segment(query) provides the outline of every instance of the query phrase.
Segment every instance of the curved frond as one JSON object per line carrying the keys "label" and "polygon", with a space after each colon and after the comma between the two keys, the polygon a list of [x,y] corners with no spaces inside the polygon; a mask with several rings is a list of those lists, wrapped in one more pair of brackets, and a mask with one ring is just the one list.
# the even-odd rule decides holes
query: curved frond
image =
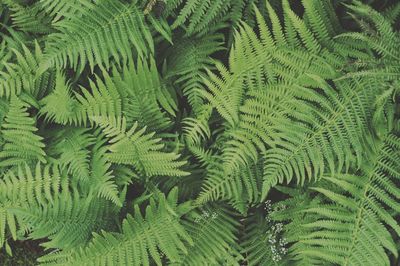
{"label": "curved frond", "polygon": [[52,202],[41,206],[29,206],[29,208],[22,207],[13,209],[13,212],[30,230],[29,238],[34,240],[41,239],[47,239],[49,240],[41,244],[44,248],[49,249],[55,248],[66,250],[83,246],[91,240],[93,232],[98,232],[105,228],[112,228],[114,221],[113,217],[116,213],[116,209],[109,202],[102,200],[98,200],[94,201],[93,198],[82,198],[77,193],[69,194],[70,193],[54,198]]}
{"label": "curved frond", "polygon": [[111,169],[111,164],[108,160],[107,154],[108,148],[106,144],[107,140],[103,135],[98,132],[97,131],[96,142],[91,151],[92,154],[90,162],[90,169],[91,171],[90,178],[85,180],[83,185],[88,191],[89,189],[89,194],[96,193],[98,197],[104,198],[113,202],[116,206],[122,207],[122,203],[119,195],[119,190],[116,183],[116,178],[114,173]]}
{"label": "curved frond", "polygon": [[40,3],[36,3],[30,6],[25,6],[18,3],[18,1],[4,0],[3,3],[5,3],[12,12],[11,16],[12,18],[13,25],[17,28],[25,32],[32,34],[44,34],[52,32],[51,21],[47,15],[43,12],[42,7]]}
{"label": "curved frond", "polygon": [[114,67],[112,79],[119,89],[124,107],[123,112],[128,121],[137,121],[148,126],[151,130],[163,130],[167,128],[171,125],[171,121],[167,115],[167,113],[173,116],[176,116],[177,105],[176,101],[160,77],[154,59],[150,59],[149,62],[138,60],[136,64],[131,61],[123,66],[120,72]]}
{"label": "curved frond", "polygon": [[116,119],[111,117],[107,118],[103,117],[93,117],[92,119],[101,127],[103,131],[110,140],[108,149],[110,153],[107,156],[109,161],[114,163],[131,165],[135,167],[135,169],[147,176],[164,175],[178,176],[187,175],[187,173],[179,169],[182,166],[187,162],[182,161],[178,161],[179,155],[175,153],[162,151],[164,145],[160,143],[161,139],[159,138],[154,138],[154,133],[145,133],[146,128],[138,129],[138,123],[136,122],[131,129],[127,130],[126,119]]}
{"label": "curved frond", "polygon": [[92,2],[94,2],[91,0],[39,0],[40,4],[43,9],[52,17],[53,17],[52,22],[56,22],[64,17],[68,17],[72,15],[79,10],[79,9],[84,8],[85,4]]}
{"label": "curved frond", "polygon": [[[190,0],[188,1],[183,1],[184,5],[180,8],[179,13],[172,25],[173,30],[174,29],[181,26],[185,28],[187,35],[204,34],[214,28],[221,28],[230,26],[235,27],[242,18],[247,21],[251,21],[251,12],[252,5],[262,2],[257,0],[213,0],[215,1],[208,0],[204,1],[196,0]],[[182,4],[182,0],[174,0],[170,5],[175,8]]]}
{"label": "curved frond", "polygon": [[153,262],[158,265],[162,265],[166,258],[173,263],[179,260],[179,252],[187,252],[187,244],[191,245],[193,243],[191,239],[180,222],[180,209],[182,205],[177,205],[177,191],[172,191],[166,199],[163,195],[156,203],[153,199],[146,208],[144,216],[141,212],[139,206],[135,206],[135,212],[132,216],[130,215],[123,221],[121,233],[112,233],[104,232],[100,235],[96,233],[93,239],[86,248],[75,250],[75,252],[68,252],[52,255],[48,255],[40,259],[46,265],[99,265],[103,264],[120,265],[149,265]]}
{"label": "curved frond", "polygon": [[[51,167],[48,165],[43,168],[38,163],[34,172],[27,166],[23,167],[18,167],[18,171],[15,172],[11,171],[7,172],[4,177],[0,180],[0,247],[4,244],[6,233],[6,228],[8,228],[7,233],[9,232],[14,240],[17,239],[17,233],[18,227],[17,218],[13,211],[15,208],[29,206],[36,206],[39,204],[45,204],[48,202],[52,202],[59,192],[60,191],[68,190],[68,180],[61,174],[56,166]],[[20,226],[24,226],[19,221],[18,220]]]}
{"label": "curved frond", "polygon": [[24,92],[35,96],[39,96],[48,89],[52,87],[53,78],[51,74],[47,72],[37,75],[36,71],[42,59],[42,52],[38,43],[36,41],[34,53],[24,45],[21,45],[22,49],[20,50],[13,48],[12,51],[12,57],[7,61],[2,62],[2,66],[0,69],[0,97],[10,98],[13,95],[19,95]]}
{"label": "curved frond", "polygon": [[153,52],[153,41],[150,33],[143,21],[143,15],[137,8],[136,3],[126,4],[119,1],[99,1],[94,4],[87,2],[80,2],[85,6],[79,9],[79,15],[72,16],[54,23],[54,27],[59,31],[49,35],[43,61],[40,66],[39,73],[51,67],[55,67],[59,68],[69,66],[81,72],[87,63],[92,71],[96,65],[109,69],[110,65],[110,57],[118,61],[121,59],[126,61],[130,57],[133,48],[136,53],[141,57]]}
{"label": "curved frond", "polygon": [[181,88],[188,101],[195,110],[200,109],[203,104],[203,101],[197,90],[205,90],[204,86],[203,77],[206,74],[204,69],[212,69],[214,65],[214,61],[211,57],[214,53],[219,52],[224,49],[222,45],[223,43],[223,36],[218,34],[214,34],[216,35],[204,36],[196,38],[184,39],[179,43],[170,48],[166,53],[167,57],[166,59],[168,64],[166,79],[172,79],[177,87]]}
{"label": "curved frond", "polygon": [[73,95],[71,91],[71,85],[66,80],[65,76],[61,73],[57,72],[55,81],[55,85],[54,90],[40,101],[42,107],[39,112],[40,115],[44,115],[48,121],[53,121],[60,124],[82,124],[86,119],[85,114],[82,107],[77,100]]}
{"label": "curved frond", "polygon": [[400,209],[399,201],[400,195],[400,189],[395,184],[400,178],[399,152],[400,142],[398,137],[390,134],[379,146],[376,151],[363,166],[360,175],[350,174],[337,174],[333,176],[325,176],[320,185],[311,188],[320,195],[323,202],[317,205],[305,207],[302,211],[306,217],[299,226],[305,228],[301,233],[296,235],[297,241],[291,249],[295,256],[302,257],[308,257],[328,261],[335,264],[346,265],[391,265],[386,250],[398,257],[398,251],[391,234],[400,235],[400,226],[391,212],[399,213]]}
{"label": "curved frond", "polygon": [[74,180],[84,180],[89,178],[89,159],[90,153],[88,147],[93,144],[95,139],[88,131],[88,129],[82,128],[65,128],[67,129],[58,132],[53,141],[52,149],[54,150],[54,156],[58,156],[58,162],[61,168],[66,168],[69,174],[71,174]]}
{"label": "curved frond", "polygon": [[35,126],[36,122],[35,119],[29,116],[27,105],[16,96],[12,96],[9,109],[1,126],[1,135],[4,141],[4,143],[0,152],[0,167],[4,167],[22,165],[26,163],[34,163],[38,161],[42,162],[46,162],[44,148],[43,138],[35,133],[39,130]]}
{"label": "curved frond", "polygon": [[188,248],[187,254],[183,254],[180,262],[172,265],[207,265],[211,264],[216,265],[239,265],[239,262],[242,258],[239,252],[239,248],[236,243],[239,223],[235,218],[237,214],[225,206],[223,207],[210,206],[212,205],[190,212],[185,219],[183,224],[188,233],[193,237],[193,245]]}

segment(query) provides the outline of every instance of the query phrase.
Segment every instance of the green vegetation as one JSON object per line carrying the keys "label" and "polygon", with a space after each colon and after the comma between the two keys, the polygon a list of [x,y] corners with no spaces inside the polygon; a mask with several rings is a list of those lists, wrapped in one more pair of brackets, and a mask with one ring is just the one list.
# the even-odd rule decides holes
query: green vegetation
{"label": "green vegetation", "polygon": [[352,266],[397,265],[400,247],[400,96],[400,2],[388,0],[202,0],[0,0],[0,265],[195,265],[337,265]]}

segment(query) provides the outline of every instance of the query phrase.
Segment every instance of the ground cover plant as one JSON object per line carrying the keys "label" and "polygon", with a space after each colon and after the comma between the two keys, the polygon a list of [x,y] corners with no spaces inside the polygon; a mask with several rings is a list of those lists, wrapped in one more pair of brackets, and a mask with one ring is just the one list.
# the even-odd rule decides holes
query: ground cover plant
{"label": "ground cover plant", "polygon": [[0,0],[0,265],[7,265],[290,265],[397,265],[400,247],[400,134],[399,111],[400,73],[400,2],[393,0],[185,0]]}

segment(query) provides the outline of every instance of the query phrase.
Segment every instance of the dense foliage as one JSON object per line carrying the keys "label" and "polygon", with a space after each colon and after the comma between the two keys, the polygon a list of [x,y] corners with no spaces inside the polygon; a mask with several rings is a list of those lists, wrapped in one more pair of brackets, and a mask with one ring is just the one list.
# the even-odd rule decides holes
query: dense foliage
{"label": "dense foliage", "polygon": [[398,1],[314,0],[0,0],[0,247],[12,256],[14,243],[39,241],[46,254],[37,259],[40,265],[227,265],[396,265],[400,247],[400,125],[399,121],[400,63],[400,5]]}

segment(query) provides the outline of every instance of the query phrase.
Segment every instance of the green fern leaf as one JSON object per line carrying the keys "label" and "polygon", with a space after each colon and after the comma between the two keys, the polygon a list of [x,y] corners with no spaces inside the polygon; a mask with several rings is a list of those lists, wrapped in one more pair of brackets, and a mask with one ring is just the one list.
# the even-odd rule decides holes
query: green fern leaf
{"label": "green fern leaf", "polygon": [[146,127],[138,130],[138,123],[136,122],[131,129],[127,130],[126,119],[120,119],[100,117],[93,117],[92,119],[102,128],[107,137],[111,138],[109,142],[110,144],[108,158],[110,162],[121,164],[133,165],[135,169],[147,176],[164,175],[178,176],[187,175],[188,173],[179,169],[182,166],[187,162],[182,161],[178,161],[179,155],[173,153],[169,153],[161,151],[164,145],[160,143],[161,139],[153,137],[155,133],[145,134]]}
{"label": "green fern leaf", "polygon": [[1,133],[4,143],[0,152],[0,160],[1,158],[0,167],[4,167],[22,165],[28,162],[33,163],[38,161],[42,162],[46,162],[45,156],[46,155],[43,149],[45,145],[42,137],[36,134],[37,129],[35,126],[36,121],[28,115],[27,104],[23,102],[17,97],[13,96],[10,103],[9,109],[4,121],[1,126]]}
{"label": "green fern leaf", "polygon": [[100,235],[96,234],[93,239],[86,248],[75,250],[75,252],[67,252],[43,257],[39,260],[45,263],[42,265],[97,265],[101,264],[120,265],[150,265],[150,261],[158,265],[162,265],[165,257],[173,263],[179,261],[179,252],[187,252],[187,244],[192,244],[193,242],[179,221],[182,209],[183,205],[177,205],[177,191],[172,191],[166,199],[164,195],[159,198],[159,203],[152,200],[146,208],[145,215],[142,215],[139,206],[135,206],[135,212],[133,216],[129,215],[123,222],[122,227],[122,233],[110,233],[104,232]]}
{"label": "green fern leaf", "polygon": [[393,234],[400,235],[400,226],[391,214],[391,209],[397,213],[400,209],[398,202],[400,195],[400,190],[395,184],[400,177],[398,160],[399,156],[398,149],[400,145],[398,137],[389,134],[377,149],[376,153],[370,156],[368,163],[364,164],[361,175],[344,174],[332,176],[326,176],[320,186],[311,188],[322,196],[323,203],[317,205],[305,207],[302,212],[309,218],[296,225],[304,228],[301,233],[297,235],[297,242],[291,248],[295,256],[320,259],[342,265],[390,265],[390,261],[386,252],[388,250],[397,257],[398,252],[388,227],[393,228]]}
{"label": "green fern leaf", "polygon": [[107,69],[110,67],[110,59],[111,57],[118,61],[122,59],[126,61],[130,56],[133,47],[140,57],[141,57],[153,52],[153,41],[149,31],[143,22],[143,15],[137,8],[136,3],[127,4],[117,1],[100,1],[95,4],[87,2],[81,2],[84,7],[79,10],[79,15],[71,16],[71,18],[61,20],[53,24],[59,32],[49,35],[43,61],[40,66],[39,73],[49,68],[54,67],[61,68],[68,65],[81,72],[87,62],[92,72],[96,64]]}

